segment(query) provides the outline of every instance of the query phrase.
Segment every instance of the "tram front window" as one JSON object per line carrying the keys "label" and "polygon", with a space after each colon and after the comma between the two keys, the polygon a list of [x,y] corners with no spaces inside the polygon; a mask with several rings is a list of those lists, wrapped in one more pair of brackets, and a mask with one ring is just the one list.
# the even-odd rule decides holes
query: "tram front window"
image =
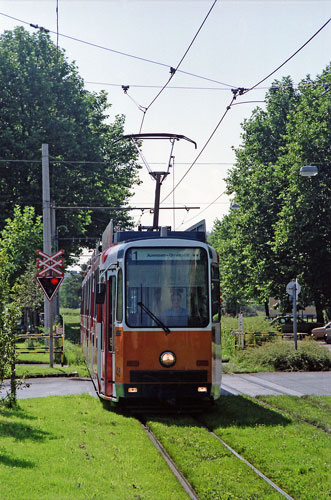
{"label": "tram front window", "polygon": [[[209,321],[208,290],[208,261],[207,252],[201,248],[163,247],[155,248],[130,248],[126,255],[126,321],[129,327],[139,327],[154,328],[158,326],[152,316],[153,315],[167,327],[206,327]],[[147,308],[152,315],[145,312]]]}

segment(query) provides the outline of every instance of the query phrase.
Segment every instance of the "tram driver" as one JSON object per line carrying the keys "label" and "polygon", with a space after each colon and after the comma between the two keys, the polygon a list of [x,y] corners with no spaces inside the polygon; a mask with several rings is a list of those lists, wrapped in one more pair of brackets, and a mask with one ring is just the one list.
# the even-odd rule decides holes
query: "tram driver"
{"label": "tram driver", "polygon": [[186,308],[182,307],[182,289],[176,288],[171,291],[171,307],[163,312],[163,319],[164,323],[168,326],[188,326],[188,312]]}

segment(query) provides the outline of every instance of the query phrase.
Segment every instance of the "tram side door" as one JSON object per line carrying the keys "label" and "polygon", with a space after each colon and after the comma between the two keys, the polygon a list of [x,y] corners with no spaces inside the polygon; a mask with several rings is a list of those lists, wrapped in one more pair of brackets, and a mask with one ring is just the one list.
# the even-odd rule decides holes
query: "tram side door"
{"label": "tram side door", "polygon": [[115,273],[111,271],[108,275],[107,286],[107,310],[105,328],[106,332],[105,345],[105,393],[108,397],[114,395],[115,385],[115,360],[114,331],[115,311],[116,289],[116,277]]}

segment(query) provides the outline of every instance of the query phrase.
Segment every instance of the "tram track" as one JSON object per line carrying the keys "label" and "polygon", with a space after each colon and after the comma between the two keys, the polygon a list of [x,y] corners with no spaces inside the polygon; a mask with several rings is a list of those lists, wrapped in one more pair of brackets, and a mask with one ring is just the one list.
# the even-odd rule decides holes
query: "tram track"
{"label": "tram track", "polygon": [[155,435],[151,430],[146,423],[145,419],[141,416],[136,417],[141,424],[144,430],[154,445],[160,453],[164,459],[174,475],[177,479],[191,500],[200,500],[200,498],[197,494],[192,486],[182,473]]}
{"label": "tram track", "polygon": [[[146,423],[146,418],[141,415],[135,417],[140,421],[140,422],[144,430],[154,445],[161,454],[171,470],[191,500],[201,500],[191,484],[189,482],[158,439]],[[256,474],[284,498],[288,500],[296,500],[292,497],[269,478],[261,471],[247,460],[210,429],[194,414],[181,415],[191,417],[196,422],[198,426],[206,430],[211,437],[221,443],[228,451],[252,470]]]}

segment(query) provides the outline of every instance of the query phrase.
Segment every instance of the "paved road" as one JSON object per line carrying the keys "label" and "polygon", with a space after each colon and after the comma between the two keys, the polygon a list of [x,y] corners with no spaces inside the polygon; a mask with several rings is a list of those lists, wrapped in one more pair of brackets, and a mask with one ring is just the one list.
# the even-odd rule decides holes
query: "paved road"
{"label": "paved road", "polygon": [[[23,387],[18,389],[17,394],[17,398],[20,399],[43,397],[58,395],[70,395],[86,393],[96,397],[96,395],[93,384],[89,378],[69,377],[47,377],[43,378],[36,378],[26,379],[26,382],[30,387]],[[6,394],[6,390],[10,385],[6,383],[3,390],[0,393],[0,397],[2,397]]]}
{"label": "paved road", "polygon": [[295,396],[312,395],[326,395],[331,396],[331,371],[327,372],[295,372],[291,373],[283,372],[273,372],[250,374],[233,374],[223,375],[222,380],[222,394],[246,394],[251,396],[264,395],[291,395]]}
{"label": "paved road", "polygon": [[[239,374],[229,374],[223,375],[222,382],[222,395],[235,395],[246,394],[251,396],[264,395],[289,395],[300,396],[308,394],[323,395],[327,395],[331,396],[331,371],[327,372],[315,372],[275,373]],[[17,395],[19,399],[33,398],[38,397],[45,397],[55,395],[66,395],[86,393],[96,397],[94,387],[90,379],[60,377],[47,377],[49,378],[29,379],[26,382],[31,385],[27,388],[19,389]],[[0,392],[0,397],[4,395],[4,391]]]}

